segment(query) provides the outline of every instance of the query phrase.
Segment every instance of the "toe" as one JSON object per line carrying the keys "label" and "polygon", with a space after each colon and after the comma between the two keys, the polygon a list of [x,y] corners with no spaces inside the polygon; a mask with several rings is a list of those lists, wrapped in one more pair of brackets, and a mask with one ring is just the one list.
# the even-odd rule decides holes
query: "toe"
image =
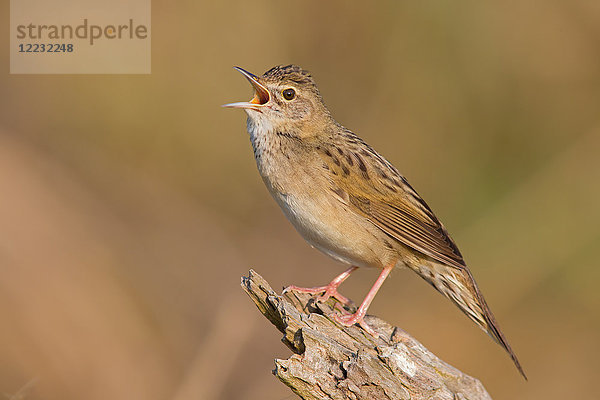
{"label": "toe", "polygon": [[372,336],[377,338],[381,335],[378,333],[364,321],[364,318],[359,317],[355,314],[351,314],[341,315],[337,314],[333,316],[337,322],[346,327],[350,327],[357,324]]}

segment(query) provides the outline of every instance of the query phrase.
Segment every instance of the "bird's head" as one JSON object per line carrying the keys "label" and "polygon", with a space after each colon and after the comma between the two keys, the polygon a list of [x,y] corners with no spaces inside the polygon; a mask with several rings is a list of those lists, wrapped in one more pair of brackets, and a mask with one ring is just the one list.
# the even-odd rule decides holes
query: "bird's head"
{"label": "bird's head", "polygon": [[245,109],[251,122],[274,131],[285,132],[298,136],[309,135],[316,130],[311,128],[315,125],[330,119],[329,113],[324,104],[318,89],[311,75],[306,71],[295,65],[275,66],[259,77],[239,67],[235,67],[253,86],[255,93],[253,99],[248,102],[240,102],[223,105],[224,107]]}

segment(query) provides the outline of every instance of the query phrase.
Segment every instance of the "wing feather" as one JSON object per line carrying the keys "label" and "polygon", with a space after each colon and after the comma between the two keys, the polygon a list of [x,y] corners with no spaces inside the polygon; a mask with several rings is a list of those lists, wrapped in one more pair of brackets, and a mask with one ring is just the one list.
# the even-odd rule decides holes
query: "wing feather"
{"label": "wing feather", "polygon": [[[362,141],[361,151],[343,153],[339,147],[328,149],[320,148],[322,158],[329,171],[332,185],[331,190],[354,211],[366,217],[376,226],[392,238],[444,264],[458,268],[464,268],[465,264],[462,255],[444,227],[424,201],[393,166]],[[354,136],[351,140],[361,140]]]}
{"label": "wing feather", "polygon": [[433,214],[425,217],[420,214],[418,216],[411,212],[410,208],[415,206],[398,196],[391,196],[386,199],[358,199],[349,193],[349,201],[359,210],[363,213],[377,226],[390,236],[402,243],[445,264],[461,268],[465,266],[463,257],[445,229]]}

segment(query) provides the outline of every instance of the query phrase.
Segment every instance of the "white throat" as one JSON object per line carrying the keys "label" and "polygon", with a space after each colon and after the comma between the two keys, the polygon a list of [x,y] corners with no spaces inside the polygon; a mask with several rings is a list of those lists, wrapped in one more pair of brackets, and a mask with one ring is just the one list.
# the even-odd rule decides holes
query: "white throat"
{"label": "white throat", "polygon": [[279,147],[278,141],[275,134],[273,124],[259,112],[248,110],[247,129],[250,136],[250,140],[253,147],[255,157],[258,162],[262,161],[262,158],[265,153],[271,151],[275,148]]}

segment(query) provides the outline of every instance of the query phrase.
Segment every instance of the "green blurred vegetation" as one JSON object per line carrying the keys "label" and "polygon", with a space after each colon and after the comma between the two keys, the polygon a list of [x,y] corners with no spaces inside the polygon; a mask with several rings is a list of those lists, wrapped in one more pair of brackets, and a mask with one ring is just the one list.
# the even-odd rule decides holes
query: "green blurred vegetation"
{"label": "green blurred vegetation", "polygon": [[[255,168],[242,113],[219,108],[221,104],[251,98],[251,88],[231,67],[236,64],[259,74],[277,64],[295,63],[311,70],[334,117],[379,150],[405,174],[451,231],[531,380],[523,383],[504,353],[448,302],[406,270],[395,273],[376,298],[371,311],[404,328],[446,361],[481,379],[494,398],[597,398],[600,325],[600,274],[596,254],[600,241],[600,3],[590,1],[502,2],[380,2],[367,5],[347,2],[222,2],[153,0],[151,76],[8,75],[8,50],[0,53],[0,316],[0,392],[14,394],[27,385],[26,399],[281,399],[294,397],[270,373],[273,357],[289,357],[277,334],[255,310],[238,286],[239,278],[252,266],[273,284],[319,285],[340,272],[342,267],[304,244],[270,198]],[[341,289],[358,302],[376,277],[375,271],[359,271]],[[9,14],[8,1],[0,9],[6,22]],[[2,35],[2,48],[8,48],[8,35]]]}

